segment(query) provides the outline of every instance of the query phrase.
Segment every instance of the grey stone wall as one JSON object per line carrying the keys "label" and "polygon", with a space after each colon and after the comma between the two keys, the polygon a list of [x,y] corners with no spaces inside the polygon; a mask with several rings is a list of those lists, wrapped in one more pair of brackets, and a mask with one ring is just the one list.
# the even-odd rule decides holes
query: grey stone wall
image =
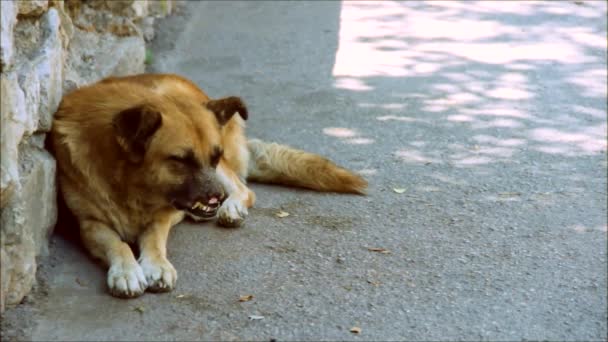
{"label": "grey stone wall", "polygon": [[0,39],[0,108],[1,112],[0,165],[0,313],[5,307],[19,303],[35,284],[36,257],[47,254],[48,238],[57,220],[55,172],[56,167],[54,159],[44,148],[44,139],[52,124],[52,116],[64,94],[80,86],[89,84],[105,77],[144,72],[145,41],[154,38],[153,19],[170,14],[177,4],[174,0],[1,0],[0,5],[1,20]]}

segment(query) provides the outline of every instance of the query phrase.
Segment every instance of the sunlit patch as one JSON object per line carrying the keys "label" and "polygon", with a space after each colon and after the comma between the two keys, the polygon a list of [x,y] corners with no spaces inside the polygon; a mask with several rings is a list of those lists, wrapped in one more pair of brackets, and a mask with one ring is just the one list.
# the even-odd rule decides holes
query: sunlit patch
{"label": "sunlit patch", "polygon": [[575,225],[574,227],[573,225],[573,230],[575,230],[577,232],[582,233],[587,231],[588,230],[585,226],[581,225]]}
{"label": "sunlit patch", "polygon": [[591,116],[597,118],[606,118],[607,114],[606,110],[601,110],[596,108],[588,107],[577,105],[573,105],[572,107],[575,112],[578,113],[583,113]]}
{"label": "sunlit patch", "polygon": [[438,90],[445,92],[455,92],[459,91],[460,88],[458,86],[451,84],[441,83],[443,84],[436,84],[432,85],[432,88]]}
{"label": "sunlit patch", "polygon": [[432,73],[437,71],[440,69],[440,65],[436,64],[426,63],[418,63],[413,66],[413,71],[418,74]]}
{"label": "sunlit patch", "polygon": [[431,104],[433,105],[429,105],[422,107],[422,110],[429,112],[440,112],[445,111],[449,108],[447,106],[439,104]]}
{"label": "sunlit patch", "polygon": [[439,192],[443,190],[439,187],[433,186],[419,186],[421,187],[417,187],[417,191],[426,192]]}
{"label": "sunlit patch", "polygon": [[516,70],[520,70],[522,71],[527,70],[531,70],[535,67],[529,64],[519,63],[510,63],[512,64],[507,64],[505,67],[509,69]]}
{"label": "sunlit patch", "polygon": [[[573,20],[565,24],[554,20],[565,14],[587,18],[603,18],[606,13],[606,2],[590,1],[578,6],[572,2],[484,1],[473,3],[450,1],[433,1],[420,5],[414,2],[376,1],[343,1],[341,7],[339,42],[332,73],[336,80],[335,87],[355,91],[381,91],[374,86],[377,79],[407,77],[406,87],[382,90],[391,102],[373,103],[374,96],[358,104],[385,125],[397,121],[407,124],[421,122],[471,129],[470,134],[477,143],[467,141],[466,150],[450,149],[450,163],[460,167],[476,167],[476,173],[486,163],[511,160],[523,149],[564,156],[577,156],[606,151],[605,101],[608,90],[605,57],[606,45],[605,26],[580,24]],[[442,163],[435,150],[446,147],[442,145],[428,150],[406,142],[407,147],[395,153],[398,158],[407,163]],[[347,133],[324,133],[339,138],[346,143],[366,142],[370,140],[347,128]],[[567,102],[561,95],[564,86],[576,91],[572,102]],[[522,22],[504,20],[502,14],[517,16]],[[551,97],[548,102],[538,102],[541,95]],[[554,70],[550,76],[540,79],[547,69]],[[498,136],[475,135],[481,131]],[[537,20],[540,16],[549,16],[550,20]],[[466,65],[458,68],[453,67],[461,63]]]}
{"label": "sunlit patch", "polygon": [[385,104],[381,105],[381,108],[386,109],[390,109],[394,110],[398,109],[402,109],[406,107],[406,105],[402,103],[387,103],[389,104]]}
{"label": "sunlit patch", "polygon": [[476,122],[471,126],[475,129],[496,128],[518,128],[524,125],[518,121],[510,119],[500,118],[502,119],[498,119],[487,121],[480,121]]}
{"label": "sunlit patch", "polygon": [[467,82],[474,81],[474,79],[470,76],[465,73],[457,73],[451,72],[449,73],[444,73],[443,76],[453,81],[458,82]]}
{"label": "sunlit patch", "polygon": [[357,78],[352,78],[342,77],[344,78],[339,78],[335,81],[334,85],[336,88],[345,89],[353,91],[365,91],[372,90],[373,88],[367,85],[361,80]]}
{"label": "sunlit patch", "polygon": [[591,62],[596,59],[586,55],[575,45],[564,43],[550,43],[546,42],[526,43],[521,43],[517,45],[510,43],[461,43],[443,42],[441,43],[421,43],[416,48],[421,51],[450,53],[454,55],[474,62],[492,64],[504,64],[525,61],[554,61],[566,64],[575,64]]}
{"label": "sunlit patch", "polygon": [[604,98],[608,97],[608,85],[607,81],[608,75],[608,71],[605,69],[589,69],[576,75],[571,76],[566,80],[570,83],[581,87],[585,96],[594,97]]}
{"label": "sunlit patch", "polygon": [[525,90],[508,87],[499,87],[494,89],[487,92],[487,95],[494,98],[509,100],[521,100],[533,98],[533,94]]}
{"label": "sunlit patch", "polygon": [[373,139],[365,138],[352,138],[345,141],[348,142],[346,143],[357,145],[362,145],[371,144],[375,141]]}
{"label": "sunlit patch", "polygon": [[478,165],[487,164],[492,162],[492,159],[490,157],[482,156],[469,156],[471,157],[467,157],[457,160],[455,160],[454,163],[457,166],[473,166]]}
{"label": "sunlit patch", "polygon": [[525,144],[525,139],[519,139],[513,138],[507,139],[497,138],[492,136],[484,135],[476,135],[472,139],[480,143],[492,144],[500,146],[511,147],[521,146],[521,145]]}
{"label": "sunlit patch", "polygon": [[426,145],[426,142],[422,141],[413,141],[409,142],[409,145],[417,147],[422,147]]}
{"label": "sunlit patch", "polygon": [[414,150],[405,150],[403,149],[396,152],[395,155],[401,160],[409,163],[420,164],[433,163],[438,161],[434,159],[426,156],[424,156],[421,152]]}
{"label": "sunlit patch", "polygon": [[361,175],[373,175],[377,174],[377,170],[375,169],[361,169],[363,170],[358,170],[357,173]]}
{"label": "sunlit patch", "polygon": [[608,225],[603,225],[591,227],[588,227],[580,224],[576,224],[571,227],[574,231],[580,233],[596,231],[604,232],[604,233],[608,232]]}
{"label": "sunlit patch", "polygon": [[455,105],[459,105],[472,103],[481,101],[480,97],[474,94],[466,92],[460,92],[458,93],[453,93],[449,95],[448,96],[446,100],[447,103]]}
{"label": "sunlit patch", "polygon": [[528,81],[527,77],[520,73],[509,72],[503,74],[499,77],[499,81],[501,82],[512,83],[524,84]]}
{"label": "sunlit patch", "polygon": [[356,131],[347,128],[337,127],[332,127],[328,128],[323,128],[323,133],[330,136],[342,138],[346,138],[353,137],[357,135]]}
{"label": "sunlit patch", "polygon": [[[605,133],[605,124],[599,126],[594,130],[588,131],[587,134],[583,133],[576,133],[566,132],[551,128],[540,128],[531,130],[530,138],[537,141],[561,144],[572,147],[576,147],[583,152],[595,153],[606,150],[607,145]],[[543,148],[546,151],[551,151],[550,145]]]}
{"label": "sunlit patch", "polygon": [[548,6],[545,8],[545,12],[547,13],[559,15],[563,15],[570,14],[570,9],[567,8],[562,6]]}
{"label": "sunlit patch", "polygon": [[468,115],[456,114],[458,115],[449,115],[447,118],[448,121],[459,122],[473,122],[474,120],[474,118]]}

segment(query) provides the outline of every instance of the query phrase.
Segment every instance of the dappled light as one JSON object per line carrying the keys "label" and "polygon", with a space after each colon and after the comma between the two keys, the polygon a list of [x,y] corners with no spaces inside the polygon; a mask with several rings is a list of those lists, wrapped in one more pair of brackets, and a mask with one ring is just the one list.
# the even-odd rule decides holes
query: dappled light
{"label": "dappled light", "polygon": [[330,127],[332,128],[327,128],[323,129],[323,133],[330,136],[344,138],[352,137],[356,135],[357,133],[353,130],[346,128],[334,127]]}
{"label": "dappled light", "polygon": [[[606,2],[567,2],[495,1],[467,2],[445,1],[420,2],[374,1],[368,2],[342,2],[338,47],[332,72],[335,88],[358,93],[358,106],[366,109],[379,125],[415,125],[422,129],[466,127],[471,133],[459,147],[441,144],[415,146],[407,143],[413,137],[403,136],[402,146],[396,146],[393,155],[401,162],[420,165],[439,164],[482,171],[484,165],[515,161],[523,150],[551,156],[573,157],[606,153],[606,99],[607,95],[606,48]],[[580,26],[569,21],[546,20],[547,16],[578,16],[601,24]],[[562,93],[572,90],[586,100],[576,104],[564,102]],[[399,101],[375,103],[374,92],[390,92]],[[379,88],[379,78],[397,79],[404,88]],[[338,135],[329,131],[324,134],[350,139],[351,144],[365,143],[372,138]],[[541,70],[552,70],[550,78],[538,80]],[[436,148],[448,149],[449,153],[437,153]]]}
{"label": "dappled light", "polygon": [[323,133],[329,136],[339,138],[342,142],[353,145],[363,145],[372,144],[374,141],[374,139],[363,137],[360,133],[355,130],[347,128],[339,127],[329,127],[323,129]]}

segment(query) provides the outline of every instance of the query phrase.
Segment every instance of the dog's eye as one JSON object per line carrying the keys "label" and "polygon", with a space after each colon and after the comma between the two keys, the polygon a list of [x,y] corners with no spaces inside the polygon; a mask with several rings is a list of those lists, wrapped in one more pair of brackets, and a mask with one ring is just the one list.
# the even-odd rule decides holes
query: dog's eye
{"label": "dog's eye", "polygon": [[172,155],[167,158],[167,159],[173,161],[183,163],[185,162],[185,158],[182,156],[176,155]]}
{"label": "dog's eye", "polygon": [[223,155],[223,151],[220,147],[216,146],[213,149],[213,151],[210,158],[210,162],[212,167],[216,167],[218,164],[220,160]]}

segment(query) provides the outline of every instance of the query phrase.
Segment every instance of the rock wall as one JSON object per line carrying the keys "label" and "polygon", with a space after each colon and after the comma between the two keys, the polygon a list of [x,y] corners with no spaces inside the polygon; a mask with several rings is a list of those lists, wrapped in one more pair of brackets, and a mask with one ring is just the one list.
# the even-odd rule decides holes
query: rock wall
{"label": "rock wall", "polygon": [[80,86],[94,82],[102,78],[143,72],[146,55],[145,41],[154,38],[153,19],[170,14],[175,9],[176,1],[169,0],[1,0],[0,65],[1,109],[0,180],[0,313],[7,306],[19,303],[35,284],[36,257],[47,254],[48,238],[57,220],[55,172],[56,167],[54,159],[44,148],[45,135],[51,128],[52,116],[64,94]]}

